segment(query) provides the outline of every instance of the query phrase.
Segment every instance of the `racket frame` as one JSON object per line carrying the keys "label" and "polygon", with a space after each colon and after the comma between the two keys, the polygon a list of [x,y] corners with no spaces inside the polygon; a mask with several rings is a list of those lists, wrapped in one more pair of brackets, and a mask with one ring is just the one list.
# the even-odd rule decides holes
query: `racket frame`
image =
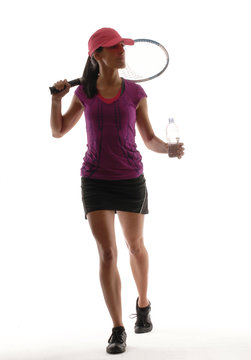
{"label": "racket frame", "polygon": [[136,83],[148,81],[153,79],[159,76],[167,69],[169,62],[169,55],[167,51],[163,45],[158,42],[154,40],[146,39],[143,38],[139,39],[135,39],[134,42],[142,42],[151,43],[160,47],[163,52],[165,53],[166,57],[166,63],[162,70],[160,71],[156,74],[152,76],[142,79],[135,80],[131,80],[131,81]]}

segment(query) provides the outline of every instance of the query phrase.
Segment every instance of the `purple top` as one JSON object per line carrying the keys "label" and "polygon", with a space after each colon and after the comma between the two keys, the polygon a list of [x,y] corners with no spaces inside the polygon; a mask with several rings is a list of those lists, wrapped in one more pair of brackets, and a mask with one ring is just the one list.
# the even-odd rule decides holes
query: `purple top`
{"label": "purple top", "polygon": [[131,81],[123,79],[124,83],[124,90],[119,97],[115,97],[113,102],[107,104],[98,94],[89,100],[83,90],[81,84],[77,87],[75,94],[83,104],[85,108],[85,114],[87,137],[87,149],[81,170],[81,176],[95,179],[114,180],[119,180],[135,178],[139,176],[143,173],[143,165],[141,161],[142,157],[138,150],[135,141],[136,108],[141,98],[148,96],[141,86]]}

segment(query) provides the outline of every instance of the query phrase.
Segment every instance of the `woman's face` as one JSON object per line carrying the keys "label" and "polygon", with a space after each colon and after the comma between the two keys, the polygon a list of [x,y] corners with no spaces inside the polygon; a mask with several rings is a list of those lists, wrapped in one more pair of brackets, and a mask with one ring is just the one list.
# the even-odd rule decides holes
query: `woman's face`
{"label": "woman's face", "polygon": [[104,47],[101,53],[97,53],[94,58],[99,62],[103,63],[106,66],[115,69],[123,68],[126,66],[125,63],[125,55],[124,44],[125,43],[121,42],[111,47]]}

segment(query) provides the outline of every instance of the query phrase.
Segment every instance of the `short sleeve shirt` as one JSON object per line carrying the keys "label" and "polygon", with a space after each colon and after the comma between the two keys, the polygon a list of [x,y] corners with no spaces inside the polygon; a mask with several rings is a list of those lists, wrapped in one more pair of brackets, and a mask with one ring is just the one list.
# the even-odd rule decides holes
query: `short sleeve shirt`
{"label": "short sleeve shirt", "polygon": [[143,173],[143,168],[142,157],[135,142],[136,108],[139,102],[142,98],[147,96],[144,90],[140,85],[128,80],[123,79],[124,87],[124,91],[119,95],[108,102],[98,94],[92,98],[87,97],[81,85],[77,87],[75,94],[85,107],[85,116],[87,136],[87,150],[84,157],[80,175],[88,178],[110,180],[119,180],[135,178],[139,176]]}

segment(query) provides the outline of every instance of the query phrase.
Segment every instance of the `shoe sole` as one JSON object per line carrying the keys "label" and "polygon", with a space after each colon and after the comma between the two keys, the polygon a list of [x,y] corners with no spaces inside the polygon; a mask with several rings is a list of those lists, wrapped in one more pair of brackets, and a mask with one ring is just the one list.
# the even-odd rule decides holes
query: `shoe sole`
{"label": "shoe sole", "polygon": [[123,351],[117,351],[111,352],[113,351],[106,350],[107,353],[112,354],[117,354],[125,352],[125,348]]}
{"label": "shoe sole", "polygon": [[137,328],[135,329],[135,333],[139,334],[142,333],[146,333],[152,331],[153,327],[152,325],[150,328]]}

